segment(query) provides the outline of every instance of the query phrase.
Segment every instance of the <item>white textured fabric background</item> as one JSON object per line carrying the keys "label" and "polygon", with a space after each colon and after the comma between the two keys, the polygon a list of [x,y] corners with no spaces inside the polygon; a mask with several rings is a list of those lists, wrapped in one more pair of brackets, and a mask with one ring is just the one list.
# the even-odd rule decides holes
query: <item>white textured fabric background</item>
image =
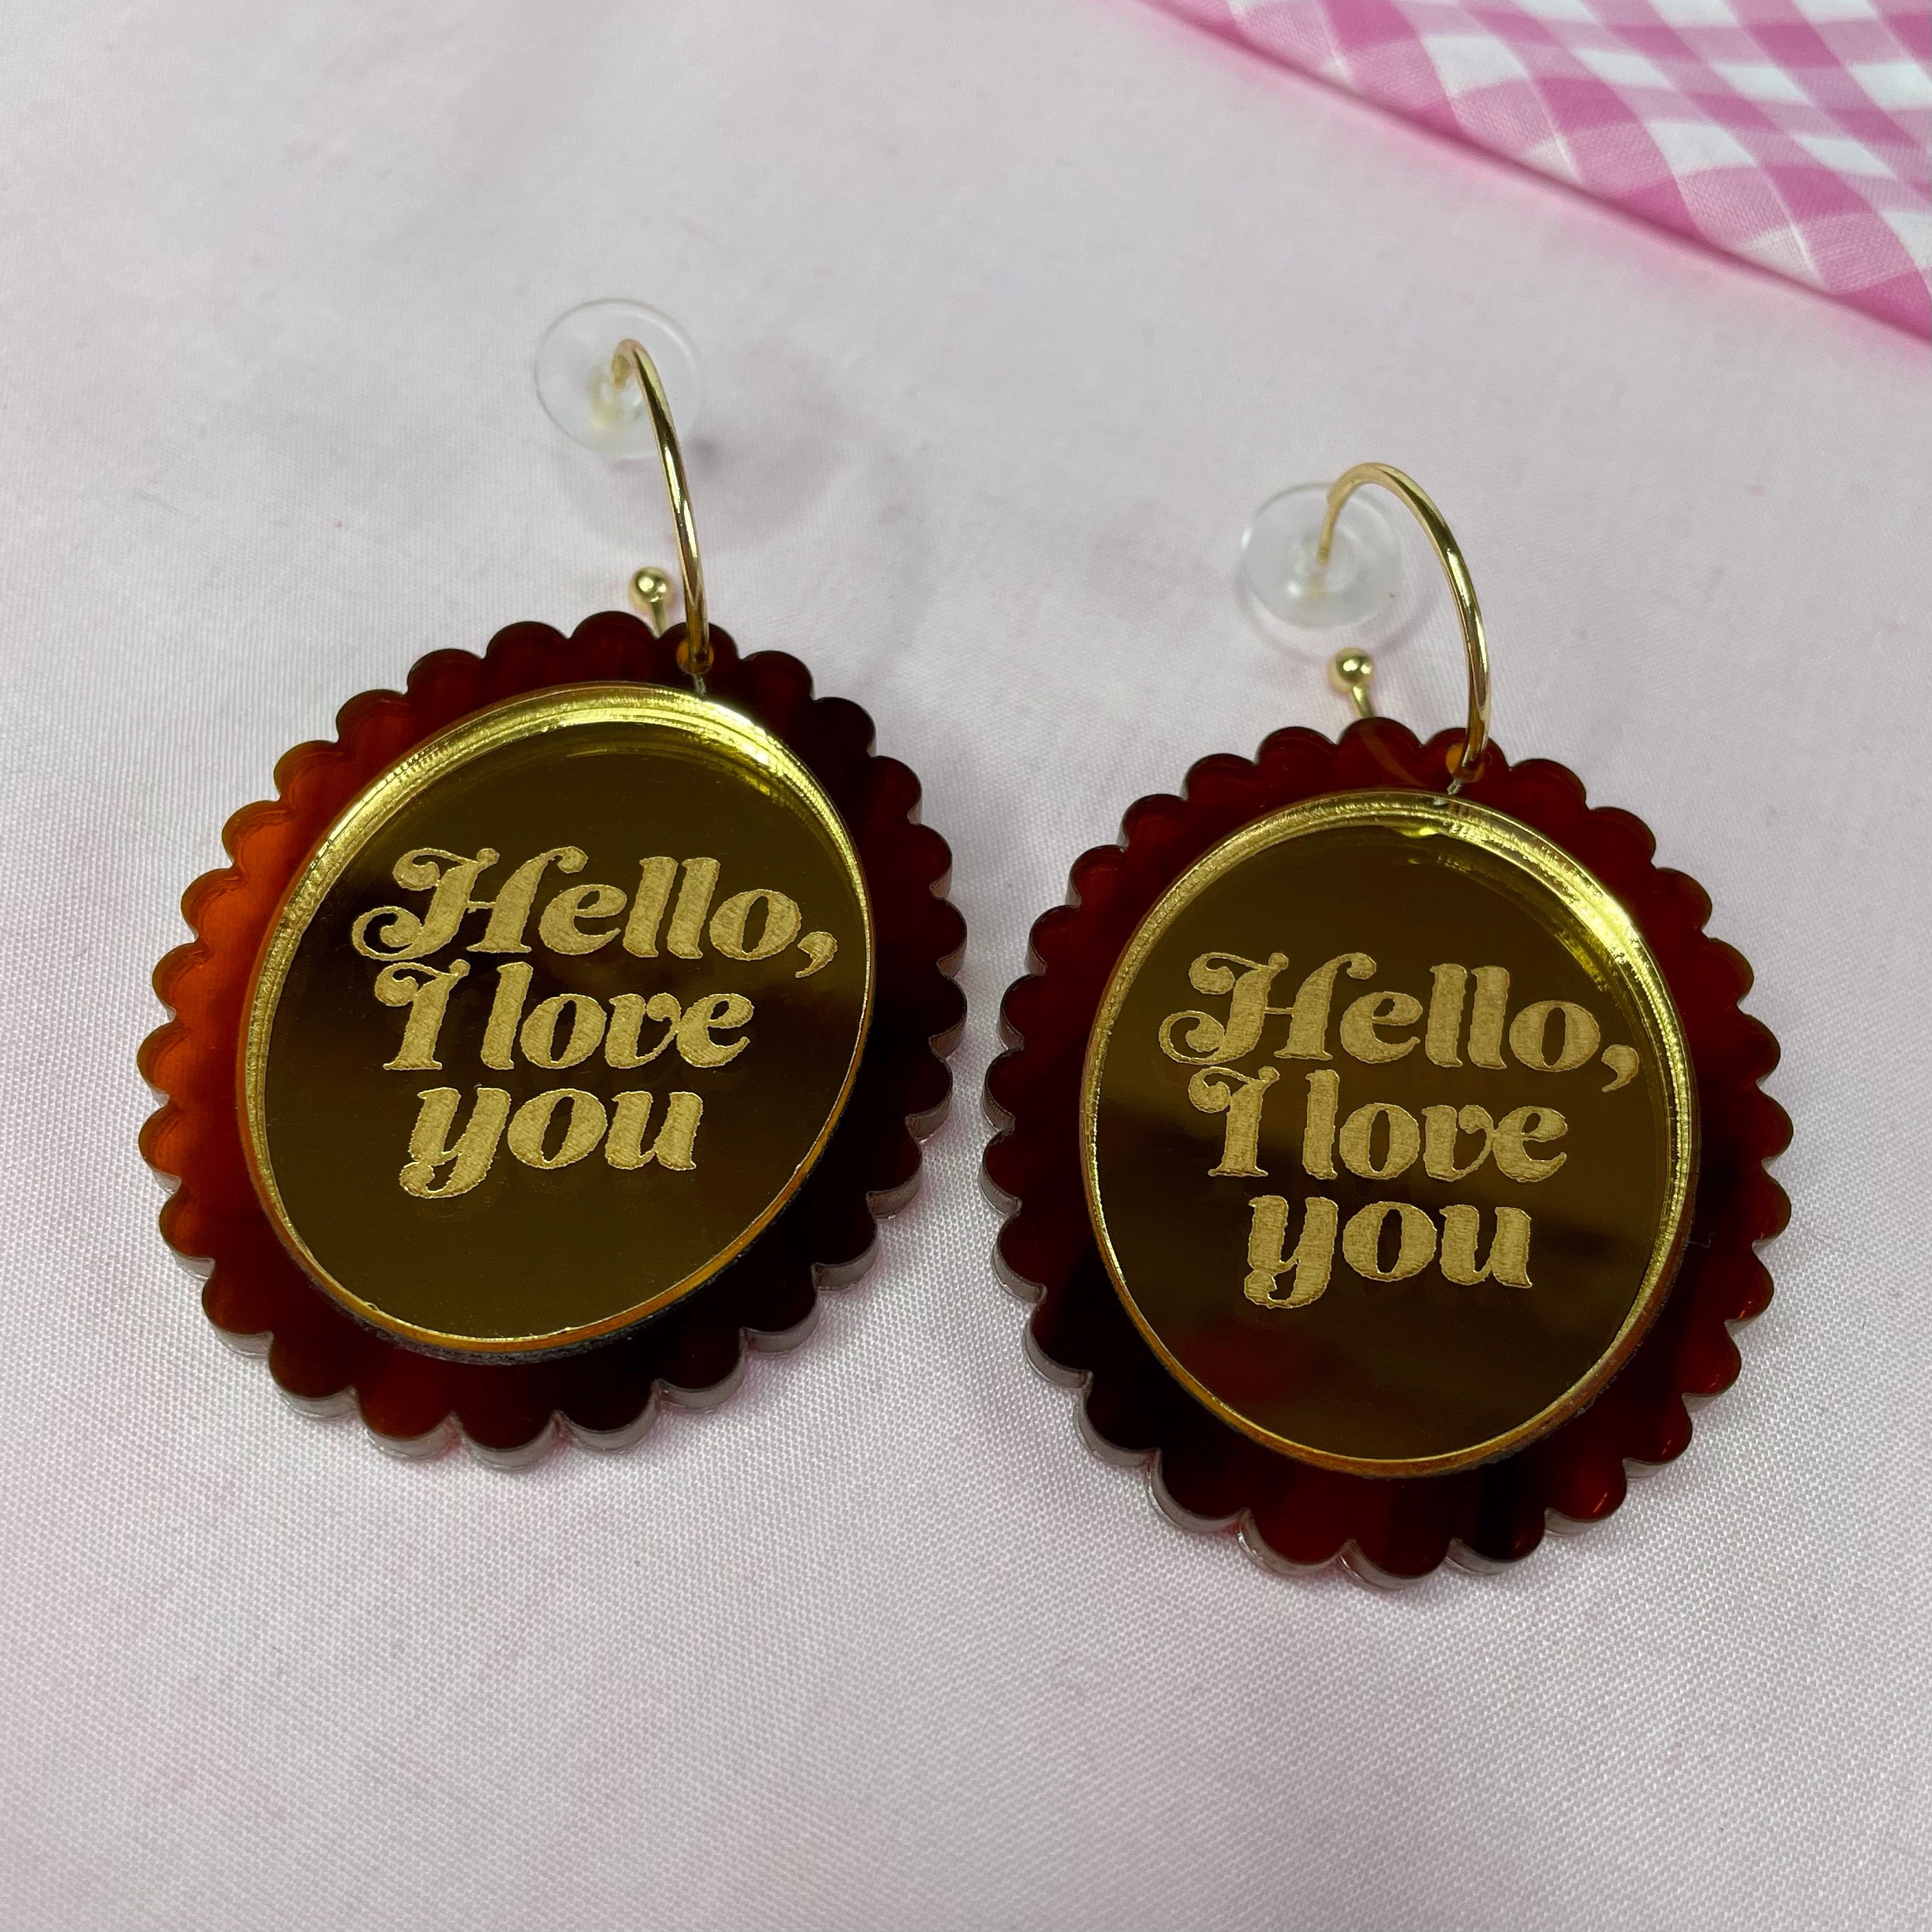
{"label": "white textured fabric background", "polygon": [[[0,1196],[0,1924],[23,1928],[1888,1927],[1924,1922],[1932,1891],[1925,1108],[1928,674],[1924,352],[1895,332],[1393,122],[1133,7],[1098,0],[408,5],[14,1],[0,68],[0,608],[4,608],[4,1187]],[[1579,769],[1600,800],[1627,804],[1717,906],[1714,927],[1755,962],[1754,1007],[1784,1041],[1794,1218],[1739,1384],[1612,1523],[1497,1578],[1446,1573],[1384,1597],[1337,1575],[1285,1582],[1162,1520],[1022,1357],[974,1178],[996,1002],[1075,856],[1136,797],[1286,722],[1343,722],[1315,669],[1272,652],[1246,628],[1230,591],[1247,514],[1271,490],[1370,455],[1411,468],[1439,496],[1471,556],[1492,625],[1499,740]],[[590,296],[632,292],[682,318],[711,378],[694,452],[714,605],[746,646],[791,648],[923,775],[971,931],[958,1103],[866,1282],[722,1409],[670,1415],[635,1450],[508,1477],[458,1455],[425,1466],[299,1417],[225,1351],[152,1227],[158,1196],[134,1145],[148,1103],[133,1060],[182,890],[278,756],[417,656],[534,616],[568,626],[668,537],[644,471],[620,478],[563,442],[538,413],[527,354],[543,323]],[[1446,620],[1386,661],[1388,707],[1419,728],[1451,720],[1460,676]]]}

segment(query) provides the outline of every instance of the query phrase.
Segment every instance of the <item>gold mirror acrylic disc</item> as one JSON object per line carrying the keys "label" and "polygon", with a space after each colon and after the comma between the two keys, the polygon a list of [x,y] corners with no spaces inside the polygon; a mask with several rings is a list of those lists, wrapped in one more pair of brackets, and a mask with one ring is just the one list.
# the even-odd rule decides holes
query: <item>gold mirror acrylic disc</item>
{"label": "gold mirror acrylic disc", "polygon": [[262,1201],[283,1239],[314,1280],[363,1318],[435,1351],[531,1354],[581,1344],[652,1313],[706,1281],[748,1244],[799,1186],[824,1147],[850,1093],[870,1019],[874,956],[869,910],[858,860],[838,815],[803,766],[770,733],[721,706],[659,686],[596,685],[548,690],[478,712],[416,749],[357,799],[326,836],[269,932],[253,994],[240,1077],[250,1158]]}
{"label": "gold mirror acrylic disc", "polygon": [[1468,1466],[1521,1446],[1584,1406],[1633,1350],[1667,1288],[1683,1236],[1696,1165],[1694,1091],[1683,1034],[1666,985],[1627,914],[1598,881],[1539,833],[1496,812],[1431,794],[1366,791],[1312,800],[1245,827],[1184,874],[1143,922],[1114,970],[1090,1042],[1083,1097],[1083,1156],[1090,1208],[1109,1270],[1131,1315],[1168,1367],[1217,1414],[1266,1444],[1320,1466],[1366,1474],[1413,1475]]}

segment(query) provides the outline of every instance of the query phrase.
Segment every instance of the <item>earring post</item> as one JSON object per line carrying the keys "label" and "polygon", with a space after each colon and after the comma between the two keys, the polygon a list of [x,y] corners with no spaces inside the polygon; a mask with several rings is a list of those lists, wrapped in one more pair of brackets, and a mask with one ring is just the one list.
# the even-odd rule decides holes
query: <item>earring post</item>
{"label": "earring post", "polygon": [[679,660],[700,696],[712,661],[701,560],[680,448],[669,406],[652,360],[639,341],[627,338],[617,346],[611,362],[611,380],[621,386],[634,377],[644,395],[660,455],[676,532],[683,591],[686,637],[679,648]]}
{"label": "earring post", "polygon": [[1359,718],[1371,718],[1377,716],[1369,688],[1375,673],[1375,662],[1370,652],[1357,647],[1343,647],[1330,658],[1328,668],[1329,682],[1339,694],[1351,699]]}
{"label": "earring post", "polygon": [[[1457,609],[1465,647],[1468,676],[1468,716],[1464,739],[1450,763],[1450,795],[1480,776],[1486,758],[1490,718],[1490,673],[1484,624],[1467,564],[1451,531],[1431,498],[1410,476],[1388,464],[1372,461],[1357,464],[1337,478],[1328,491],[1328,507],[1315,556],[1318,569],[1327,566],[1340,512],[1358,489],[1372,483],[1386,489],[1404,502],[1421,526],[1437,555]],[[1358,682],[1348,682],[1338,686],[1354,698],[1361,716],[1369,716],[1366,686],[1373,670],[1372,662]],[[1342,679],[1342,653],[1331,663],[1331,678]]]}

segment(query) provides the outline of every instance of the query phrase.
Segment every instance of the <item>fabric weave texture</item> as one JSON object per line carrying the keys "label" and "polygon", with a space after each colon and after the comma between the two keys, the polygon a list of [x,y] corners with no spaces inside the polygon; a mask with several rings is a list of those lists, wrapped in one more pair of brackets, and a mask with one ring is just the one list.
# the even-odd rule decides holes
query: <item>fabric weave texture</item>
{"label": "fabric weave texture", "polygon": [[[1124,0],[648,0],[573,7],[512,0],[8,0],[0,75],[0,572],[8,694],[0,713],[0,1926],[8,1932],[1923,1932],[1932,1888],[1932,1389],[1927,1028],[1932,382],[1911,337],[1462,146],[1418,167],[1413,127]],[[1322,668],[1257,634],[1236,596],[1240,532],[1274,492],[1374,457],[1400,464],[1440,502],[1470,562],[1495,652],[1496,734],[1642,817],[1759,975],[1747,1004],[1785,1049],[1767,1089],[1795,1121],[1772,1306],[1738,1340],[1746,1370],[1628,1508],[1498,1576],[1444,1570],[1404,1592],[1265,1574],[1228,1541],[1187,1535],[1078,1436],[1075,1400],[1028,1364],[1025,1310],[994,1279],[978,1094],[1034,920],[1134,801],[1297,723],[1332,736],[1350,715]],[[610,465],[558,434],[532,392],[532,351],[560,310],[617,292],[664,309],[700,346],[706,400],[685,446],[714,620],[862,705],[953,850],[970,1017],[920,1198],[882,1227],[877,1267],[715,1411],[671,1411],[628,1451],[562,1450],[523,1472],[383,1455],[356,1425],[290,1414],[260,1364],[231,1356],[161,1240],[136,1136],[156,1102],[135,1072],[185,884],[223,861],[219,829],[348,698],[524,618],[569,630],[676,546],[653,464]],[[1418,531],[1402,532],[1413,610],[1375,634],[1379,709],[1425,734],[1465,715],[1460,633]]]}
{"label": "fabric weave texture", "polygon": [[1155,0],[1156,3],[1413,120],[1533,169],[1664,226],[1783,274],[1922,336],[1932,332],[1932,8],[1884,0]]}

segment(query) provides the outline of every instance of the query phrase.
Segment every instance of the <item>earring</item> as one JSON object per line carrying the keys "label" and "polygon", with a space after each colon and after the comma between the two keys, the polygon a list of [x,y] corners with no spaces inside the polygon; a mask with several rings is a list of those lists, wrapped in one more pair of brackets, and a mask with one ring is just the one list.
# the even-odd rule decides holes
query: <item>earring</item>
{"label": "earring", "polygon": [[1468,678],[1466,724],[1424,743],[1372,710],[1368,652],[1336,652],[1331,673],[1360,715],[1335,743],[1299,727],[1275,733],[1252,760],[1219,755],[1195,765],[1181,796],[1143,798],[1126,813],[1120,840],[1076,862],[1070,900],[1033,928],[1034,966],[1003,1003],[1008,1051],[989,1070],[987,1180],[1006,1213],[996,1262],[1006,1283],[1034,1303],[1030,1348],[1048,1375],[1083,1391],[1083,1426],[1103,1454],[1147,1468],[1156,1501],[1186,1527],[1232,1532],[1266,1565],[1296,1570],[1340,1560],[1371,1582],[1406,1582],[1449,1558],[1483,1570],[1523,1557],[1544,1532],[1604,1518],[1623,1498],[1626,1465],[1670,1460],[1690,1440],[1686,1402],[1728,1388],[1739,1364],[1726,1325],[1760,1312],[1772,1290],[1754,1246],[1784,1226],[1789,1203],[1763,1166],[1790,1138],[1786,1115],[1759,1087],[1778,1059],[1772,1034],[1738,1010],[1752,974],[1738,953],[1704,933],[1710,901],[1692,880],[1654,865],[1652,833],[1622,809],[1588,806],[1578,778],[1547,760],[1512,765],[1490,740],[1490,664],[1481,614],[1462,554],[1434,503],[1412,479],[1385,464],[1360,464],[1322,494],[1318,516],[1286,500],[1247,549],[1248,588],[1289,622],[1386,606],[1396,550],[1358,532],[1336,585],[1337,520],[1358,488],[1376,484],[1412,512],[1438,556],[1460,616]]}
{"label": "earring", "polygon": [[666,631],[670,580],[647,569],[632,580],[644,617],[606,612],[565,636],[539,623],[512,625],[480,656],[440,650],[415,664],[404,692],[364,692],[343,708],[334,742],[297,746],[277,766],[277,798],[238,812],[224,834],[233,862],[190,886],[183,909],[196,938],[161,962],[154,984],[173,1017],[143,1046],[142,1070],[165,1100],[141,1136],[146,1159],[178,1184],[160,1217],[166,1240],[206,1275],[205,1310],[224,1335],[268,1354],[277,1381],[300,1408],[332,1413],[353,1406],[383,1447],[424,1454],[462,1434],[486,1461],[528,1461],[562,1432],[597,1448],[634,1440],[664,1395],[706,1406],[736,1386],[745,1346],[786,1348],[809,1330],[819,1287],[854,1281],[869,1262],[876,1223],[916,1190],[920,1139],[943,1118],[964,1003],[952,980],[964,944],[944,841],[916,823],[920,784],[904,764],[873,754],[871,721],[846,700],[815,697],[805,666],[778,651],[745,657],[710,616],[677,430],[646,332],[673,355],[682,337],[650,310],[566,316],[539,353],[539,390],[562,426],[592,446],[659,458],[676,531],[684,616]]}

